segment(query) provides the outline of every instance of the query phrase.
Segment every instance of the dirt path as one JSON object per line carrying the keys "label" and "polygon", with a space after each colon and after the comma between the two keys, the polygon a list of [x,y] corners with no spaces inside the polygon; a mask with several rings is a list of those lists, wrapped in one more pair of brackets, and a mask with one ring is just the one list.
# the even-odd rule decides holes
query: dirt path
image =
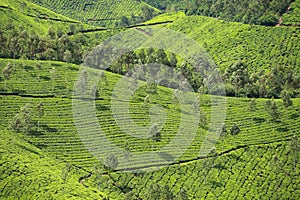
{"label": "dirt path", "polygon": [[279,27],[277,26],[285,26],[282,24],[283,22],[282,18],[283,14],[284,14],[288,12],[290,11],[291,7],[291,6],[294,2],[293,0],[287,9],[286,9],[285,13],[284,12],[280,18],[279,17],[278,24],[275,26]]}

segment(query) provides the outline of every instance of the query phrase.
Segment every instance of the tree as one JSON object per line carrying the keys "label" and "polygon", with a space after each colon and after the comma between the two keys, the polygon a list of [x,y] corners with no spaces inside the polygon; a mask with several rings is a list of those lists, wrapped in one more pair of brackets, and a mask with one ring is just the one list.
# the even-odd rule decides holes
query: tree
{"label": "tree", "polygon": [[109,170],[112,170],[116,168],[118,164],[118,161],[116,157],[114,156],[116,155],[110,154],[106,159],[106,163],[109,168]]}
{"label": "tree", "polygon": [[144,107],[147,107],[149,105],[150,101],[150,95],[147,95],[144,99],[144,105],[143,103]]}
{"label": "tree", "polygon": [[77,80],[76,87],[76,94],[82,96],[86,93],[86,91],[88,83],[88,75],[86,70],[83,70],[81,74],[80,75],[79,79]]}
{"label": "tree", "polygon": [[53,93],[54,91],[54,87],[55,87],[54,83],[55,85],[56,73],[56,68],[54,67],[53,66],[50,70],[51,79],[52,83],[51,84],[51,89]]}
{"label": "tree", "polygon": [[6,87],[6,81],[9,80],[11,75],[13,66],[12,66],[10,62],[9,61],[4,69],[3,68],[2,74],[4,78],[5,82],[5,89]]}
{"label": "tree", "polygon": [[28,103],[24,106],[20,108],[20,112],[13,118],[12,122],[11,127],[15,132],[19,132],[24,131],[22,132],[28,133],[30,130],[32,126],[32,114],[31,105]]}
{"label": "tree", "polygon": [[240,128],[238,127],[236,123],[234,123],[230,130],[230,132],[232,135],[236,135],[240,132]]}
{"label": "tree", "polygon": [[98,188],[98,190],[100,190],[100,186],[101,182],[100,180],[103,173],[103,169],[102,165],[98,164],[95,164],[93,168],[93,172],[95,176],[94,177],[95,186],[99,187]]}
{"label": "tree", "polygon": [[199,111],[200,108],[198,107],[200,106],[199,101],[199,96],[194,100],[193,105],[194,111],[195,113]]}
{"label": "tree", "polygon": [[290,146],[292,155],[294,158],[294,170],[296,170],[296,165],[298,160],[299,148],[299,141],[297,136],[295,134],[291,139]]}
{"label": "tree", "polygon": [[65,184],[67,180],[70,170],[71,172],[72,166],[72,165],[68,163],[67,163],[65,167],[63,168],[61,176],[62,176],[63,183]]}
{"label": "tree", "polygon": [[281,95],[280,95],[283,102],[283,104],[287,110],[288,108],[289,107],[293,105],[293,101],[291,100],[291,96],[289,91],[285,90],[282,90]]}
{"label": "tree", "polygon": [[184,188],[181,188],[179,193],[177,197],[178,200],[188,200],[189,199],[186,191]]}
{"label": "tree", "polygon": [[155,122],[150,128],[149,133],[148,131],[149,137],[152,141],[159,142],[161,139],[161,132],[160,134],[158,126]]}
{"label": "tree", "polygon": [[100,91],[101,95],[103,90],[103,85],[104,83],[107,87],[108,83],[108,80],[106,75],[102,70],[99,74],[100,80],[100,87],[101,85],[100,89],[101,93]]}
{"label": "tree", "polygon": [[248,107],[249,111],[255,112],[257,109],[256,105],[256,101],[255,98],[253,98],[250,103],[249,105],[249,109]]}
{"label": "tree", "polygon": [[39,131],[40,120],[44,115],[44,110],[43,103],[41,102],[37,105],[37,109],[38,123],[38,129]]}
{"label": "tree", "polygon": [[221,131],[220,136],[222,141],[223,147],[224,150],[224,140],[227,135],[227,131],[226,126],[223,122]]}
{"label": "tree", "polygon": [[277,107],[276,102],[273,100],[270,110],[270,115],[273,121],[276,121],[279,117],[280,114],[279,113]]}
{"label": "tree", "polygon": [[203,109],[200,109],[200,127],[205,128],[206,128],[208,123],[207,120],[206,114],[201,110]]}
{"label": "tree", "polygon": [[122,16],[120,21],[120,25],[121,27],[125,27],[130,25],[130,23],[127,17],[126,16]]}
{"label": "tree", "polygon": [[173,193],[170,189],[168,185],[166,184],[163,188],[162,194],[161,197],[162,200],[174,200],[175,198],[174,194]]}
{"label": "tree", "polygon": [[293,105],[293,101],[291,100],[291,96],[289,91],[285,90],[282,90],[280,95],[283,102],[283,104],[286,109],[286,118],[287,120],[288,108],[289,107]]}
{"label": "tree", "polygon": [[67,62],[71,62],[72,60],[72,53],[68,50],[67,49],[64,53],[63,57],[63,61]]}
{"label": "tree", "polygon": [[156,184],[152,184],[148,189],[145,195],[146,198],[144,199],[151,200],[159,200],[161,197],[161,193],[162,193],[160,185]]}

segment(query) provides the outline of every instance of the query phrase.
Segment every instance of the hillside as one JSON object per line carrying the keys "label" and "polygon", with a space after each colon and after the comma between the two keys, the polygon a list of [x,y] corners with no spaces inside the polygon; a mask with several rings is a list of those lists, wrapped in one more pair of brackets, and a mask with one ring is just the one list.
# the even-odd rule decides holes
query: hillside
{"label": "hillside", "polygon": [[1,146],[0,153],[1,151],[0,168],[0,183],[1,199],[13,199],[17,198],[24,199],[68,199],[74,197],[82,199],[96,199],[106,196],[102,193],[97,191],[96,188],[87,188],[79,182],[80,177],[85,175],[86,171],[68,164],[47,154],[31,144],[25,141],[23,137],[7,130],[1,126],[0,135],[1,139],[0,142]]}
{"label": "hillside", "polygon": [[[211,197],[220,195],[230,199],[235,197],[260,198],[266,194],[271,198],[279,197],[294,198],[300,193],[297,187],[299,180],[294,178],[299,174],[299,167],[294,168],[292,163],[297,157],[291,149],[291,142],[294,135],[299,136],[299,113],[300,99],[293,99],[294,103],[290,108],[287,116],[281,101],[276,101],[281,114],[280,121],[273,123],[264,108],[265,99],[257,99],[257,108],[256,112],[247,111],[251,100],[242,98],[227,98],[227,115],[225,123],[228,130],[235,122],[242,131],[236,136],[228,135],[218,142],[215,153],[208,157],[198,157],[201,146],[208,130],[200,127],[191,146],[179,160],[181,164],[168,165],[160,171],[150,172],[136,176],[130,173],[110,173],[109,177],[102,175],[98,185],[94,180],[95,176],[94,167],[97,161],[86,148],[82,142],[82,138],[78,133],[73,122],[71,97],[79,66],[56,62],[39,62],[41,69],[37,68],[35,61],[16,61],[16,63],[10,79],[4,84],[3,77],[1,83],[1,117],[0,122],[5,129],[9,128],[13,118],[27,102],[36,114],[36,105],[42,102],[45,114],[39,119],[35,113],[32,118],[32,127],[30,133],[13,133],[34,145],[38,152],[68,163],[75,168],[83,169],[92,174],[91,178],[85,178],[84,184],[92,188],[99,187],[101,192],[108,194],[114,198],[124,198],[131,189],[134,196],[146,199],[151,184],[168,185],[173,193],[179,195],[179,191],[184,188],[190,198]],[[144,152],[166,145],[178,128],[176,124],[182,122],[175,119],[181,114],[175,107],[169,105],[173,93],[168,89],[160,87],[158,93],[151,95],[150,107],[158,104],[165,108],[168,117],[163,125],[162,140],[152,145],[148,140],[138,139],[127,134],[114,122],[115,118],[110,108],[113,89],[121,76],[110,73],[106,73],[108,85],[99,85],[100,100],[96,100],[96,114],[102,129],[107,135],[111,142],[122,147],[126,140],[130,146],[130,152],[134,154]],[[144,90],[140,90],[132,98],[130,102],[130,116],[140,125],[149,123],[148,109],[140,109],[143,105],[144,99],[147,94]],[[199,107],[207,115],[208,121],[212,107],[207,95]],[[14,60],[1,60],[1,71],[10,62]],[[250,174],[238,175],[242,169],[247,170],[252,169]],[[263,187],[265,193],[253,193]],[[281,188],[279,193],[274,193],[274,188]],[[59,165],[56,170],[62,170],[63,165]],[[107,186],[107,181],[115,186]],[[200,187],[205,189],[199,191],[195,189]],[[212,193],[209,188],[216,188]],[[269,185],[263,184],[267,182],[273,183]],[[276,154],[278,160],[273,159]],[[36,126],[39,120],[40,127]],[[119,160],[120,165],[125,163]],[[276,162],[276,167],[272,163]]]}
{"label": "hillside", "polygon": [[[285,84],[295,84],[289,86],[295,97],[299,95],[299,88],[300,57],[299,53],[300,33],[298,28],[292,27],[267,27],[255,25],[249,25],[224,21],[207,17],[195,16],[186,16],[181,12],[178,13],[161,15],[152,19],[148,23],[170,20],[174,22],[157,26],[164,27],[186,34],[201,44],[208,52],[218,67],[224,81],[227,83],[226,90],[227,95],[266,97],[279,97],[282,89]],[[236,78],[233,73],[240,77],[237,82],[242,82],[236,87],[234,83]],[[282,76],[278,80],[278,71],[282,72]]]}
{"label": "hillside", "polygon": [[199,15],[213,17],[221,19],[228,21],[232,21],[245,23],[250,24],[255,24],[271,26],[275,26],[280,18],[294,1],[290,0],[258,0],[243,0],[238,3],[234,1],[228,0],[219,0],[215,1],[205,0],[179,1],[175,0],[151,1],[146,0],[147,3],[163,10],[169,11],[173,11],[184,10],[187,15]]}
{"label": "hillside", "polygon": [[120,26],[128,25],[129,21],[134,22],[146,21],[159,12],[158,10],[140,1],[130,0],[124,0],[120,1],[114,0],[91,0],[80,2],[81,1],[59,0],[54,1],[48,0],[30,0],[39,5],[47,8],[53,11],[64,15],[82,22],[103,26],[112,26],[120,23]]}
{"label": "hillside", "polygon": [[300,30],[298,26],[299,0],[236,1],[218,0],[214,1],[202,0],[183,1],[173,0],[154,1],[124,0],[53,0],[0,0],[0,118],[0,199],[116,199],[125,200],[274,199],[298,200],[300,195],[299,137],[300,133]]}

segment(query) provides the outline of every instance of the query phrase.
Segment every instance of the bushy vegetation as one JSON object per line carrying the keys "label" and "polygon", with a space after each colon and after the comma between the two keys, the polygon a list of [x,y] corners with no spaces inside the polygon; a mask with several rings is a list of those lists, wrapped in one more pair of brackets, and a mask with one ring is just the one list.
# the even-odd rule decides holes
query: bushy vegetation
{"label": "bushy vegetation", "polygon": [[[250,99],[227,98],[226,119],[227,134],[223,134],[222,139],[217,146],[217,151],[207,158],[202,158],[198,161],[191,162],[187,160],[197,159],[203,139],[207,132],[206,127],[200,128],[193,143],[183,156],[179,159],[183,164],[176,164],[165,168],[161,171],[137,175],[132,174],[110,172],[107,177],[107,169],[102,169],[101,175],[94,174],[93,168],[98,162],[85,148],[80,139],[73,123],[72,108],[72,100],[65,97],[71,97],[74,84],[77,77],[78,66],[56,62],[39,62],[40,68],[35,67],[37,61],[16,61],[10,77],[7,81],[6,90],[2,90],[1,100],[0,123],[4,129],[9,129],[13,119],[28,102],[31,106],[31,127],[29,131],[22,131],[18,135],[48,154],[66,162],[75,167],[80,167],[88,172],[79,174],[83,178],[80,184],[88,185],[88,189],[96,188],[112,197],[122,199],[128,196],[144,198],[148,198],[148,193],[157,187],[161,186],[162,197],[166,192],[175,197],[184,196],[184,191],[189,198],[209,197],[213,195],[226,195],[230,198],[236,195],[247,196],[247,198],[261,197],[265,193],[255,193],[256,188],[266,187],[267,194],[272,198],[277,195],[293,198],[297,195],[297,179],[293,178],[299,169],[297,162],[295,170],[289,163],[294,162],[294,158],[289,150],[289,143],[294,135],[299,136],[297,132],[300,126],[296,122],[299,118],[299,99],[293,99],[287,117],[284,114],[286,108],[281,100],[275,100],[279,115],[275,122],[265,107],[266,100],[256,99],[255,105],[256,111],[247,109],[251,103]],[[126,147],[130,153],[144,152],[159,148],[167,144],[177,131],[180,117],[178,109],[172,99],[172,91],[159,86],[156,94],[151,94],[148,100],[148,106],[145,107],[145,98],[149,93],[142,86],[130,100],[130,115],[136,123],[143,126],[150,122],[148,108],[157,103],[167,108],[167,120],[160,132],[159,141],[146,139],[137,139],[126,134],[117,124],[109,108],[111,104],[112,91],[120,76],[106,72],[107,84],[98,87],[99,98],[96,102],[96,114],[103,130],[107,135],[110,141],[121,147]],[[207,116],[209,121],[211,106],[209,96],[203,95],[199,104],[200,108]],[[59,167],[63,171],[60,178],[62,183],[66,180],[70,180],[67,171],[68,167]],[[276,170],[267,163],[271,163],[276,151],[279,159]],[[242,176],[237,172],[243,169],[248,171],[247,162],[252,170]],[[1,60],[1,70],[6,67],[11,60]],[[39,115],[38,106],[42,102],[44,115]],[[162,124],[152,125],[155,140],[158,132],[156,126]],[[250,187],[243,183],[248,181],[258,181]],[[281,188],[279,193],[272,193],[276,187]],[[264,185],[264,181],[271,181],[271,185]],[[4,80],[2,79],[0,87],[4,88]],[[272,171],[261,171],[268,167]],[[118,164],[122,164],[123,160],[117,160]],[[195,188],[204,188],[201,192]],[[163,188],[164,185],[168,185],[169,189]],[[256,173],[263,174],[258,178]],[[14,96],[6,96],[13,92]],[[152,188],[151,184],[159,184]],[[222,152],[233,151],[228,154]],[[55,66],[55,75],[52,74]],[[282,174],[289,173],[287,177]],[[127,194],[131,189],[133,193]],[[233,134],[229,134],[231,128]],[[216,191],[210,191],[215,187]],[[101,178],[95,179],[96,175]],[[89,173],[93,173],[90,178]]]}
{"label": "bushy vegetation", "polygon": [[[208,94],[203,79],[191,64],[168,50],[149,48],[129,52],[116,60],[104,71],[98,69],[86,68],[79,77],[80,66],[72,63],[81,63],[87,52],[113,34],[128,26],[153,17],[157,10],[140,1],[50,1],[46,0],[18,1],[0,0],[1,24],[0,38],[0,199],[164,199],[296,199],[300,196],[299,179],[300,80],[299,29],[292,27],[268,27],[229,22],[201,16],[186,16],[182,12],[158,16],[144,24],[168,21],[169,24],[157,24],[189,35],[207,50],[217,65],[224,82],[227,94],[233,97],[226,97],[226,106],[223,108],[211,98],[222,98]],[[184,7],[187,12],[249,23],[267,24],[282,14],[291,1],[264,1],[261,7],[259,1],[242,1],[236,4],[225,0],[211,1],[169,1],[150,1],[151,5],[167,11],[174,11]],[[150,75],[146,73],[130,74],[137,78],[123,85],[126,98],[120,94],[120,81],[138,65],[153,62],[169,66],[186,77],[195,91],[193,98],[188,101],[180,101],[183,88],[178,87],[175,81],[158,83],[147,79]],[[74,100],[81,97],[86,101],[92,100],[95,116],[107,140],[117,147],[124,150],[124,157],[118,157],[117,151],[92,151],[88,147],[97,148],[97,135],[90,135],[88,126],[86,138],[80,135],[75,124]],[[199,115],[199,123],[193,131],[195,136],[186,150],[180,157],[173,160],[172,155],[159,154],[163,159],[150,163],[144,161],[152,158],[142,158],[131,168],[127,163],[134,155],[158,151],[166,146],[169,153],[177,153],[188,140],[184,135],[179,146],[169,145],[181,129],[184,134],[192,134],[190,127],[195,125],[193,116]],[[282,25],[296,25],[298,0],[282,18]],[[207,137],[214,133],[213,125],[221,127],[218,141],[211,141],[215,148],[211,150],[210,145],[206,146]],[[211,113],[215,107],[226,113],[226,118],[215,124],[214,119],[222,116]],[[99,85],[89,88],[90,74],[99,75]],[[88,21],[101,25],[114,25],[113,29],[107,30],[84,23]],[[116,21],[103,24],[102,17],[106,19],[116,17]],[[80,122],[90,124],[90,118],[84,116]],[[130,97],[128,92],[131,88],[138,87]],[[135,27],[136,31],[145,33],[144,29]],[[92,33],[81,31],[87,29],[96,32]],[[189,110],[182,109],[189,105],[193,108]],[[79,106],[80,112],[84,113],[84,107]],[[135,125],[145,129],[136,130]],[[103,3],[111,5],[109,10]],[[133,134],[146,136],[140,138]],[[53,11],[67,15],[66,17]]]}
{"label": "bushy vegetation", "polygon": [[49,0],[30,0],[33,2],[50,9],[56,12],[77,20],[79,21],[86,22],[96,25],[105,26],[111,26],[117,23],[122,26],[126,26],[128,22],[134,23],[138,22],[145,21],[152,18],[158,11],[157,9],[153,8],[146,4],[139,1],[129,0],[121,0],[123,1],[113,0],[98,1],[90,0],[86,1],[64,0],[59,0],[55,1]]}
{"label": "bushy vegetation", "polygon": [[288,11],[287,12],[283,14],[282,19],[282,25],[291,26],[299,26],[300,24],[300,2],[299,0],[295,0],[288,9]]}

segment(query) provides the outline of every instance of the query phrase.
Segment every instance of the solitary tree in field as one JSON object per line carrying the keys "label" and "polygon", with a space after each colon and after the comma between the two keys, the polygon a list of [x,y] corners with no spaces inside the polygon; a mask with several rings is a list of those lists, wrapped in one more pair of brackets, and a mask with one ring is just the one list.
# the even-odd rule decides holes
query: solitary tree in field
{"label": "solitary tree in field", "polygon": [[51,89],[54,93],[54,88],[55,86],[54,85],[56,77],[56,69],[57,68],[53,67],[52,68],[50,71],[51,79],[52,83],[51,85]]}
{"label": "solitary tree in field", "polygon": [[19,132],[24,131],[22,132],[28,133],[30,130],[32,126],[32,112],[31,107],[29,103],[28,103],[24,105],[26,106],[21,107],[20,112],[13,118],[12,122],[11,127],[15,132]]}
{"label": "solitary tree in field", "polygon": [[200,103],[199,96],[194,100],[193,105],[194,111],[195,113],[199,111],[200,107],[199,109]]}
{"label": "solitary tree in field", "polygon": [[207,127],[207,123],[208,125],[206,114],[201,110],[203,109],[198,110],[200,111],[200,127],[204,128]]}
{"label": "solitary tree in field", "polygon": [[223,148],[224,150],[224,141],[227,134],[227,131],[225,123],[224,125],[223,123],[222,128],[220,133],[221,141],[222,139]]}
{"label": "solitary tree in field", "polygon": [[149,137],[152,141],[159,142],[161,138],[161,132],[160,134],[158,126],[155,122],[150,128],[149,133],[148,131]]}
{"label": "solitary tree in field", "polygon": [[100,79],[99,83],[100,81],[100,93],[102,94],[103,89],[103,85],[104,83],[107,87],[108,84],[108,80],[107,77],[105,73],[101,71],[99,74]]}
{"label": "solitary tree in field", "polygon": [[2,74],[4,78],[5,83],[5,87],[6,89],[6,84],[7,80],[9,80],[11,75],[13,66],[12,66],[10,62],[9,62],[4,69],[3,68]]}
{"label": "solitary tree in field", "polygon": [[248,107],[249,111],[255,112],[257,109],[256,105],[256,101],[255,98],[253,98],[250,103],[249,105],[249,109]]}
{"label": "solitary tree in field", "polygon": [[238,127],[236,123],[234,123],[230,130],[230,132],[232,135],[236,135],[240,132],[240,128]]}
{"label": "solitary tree in field", "polygon": [[147,95],[144,100],[144,105],[143,103],[144,107],[148,107],[148,106],[150,102],[150,95]]}
{"label": "solitary tree in field", "polygon": [[289,91],[285,90],[284,89],[281,93],[281,95],[280,95],[283,102],[283,104],[286,109],[286,120],[287,118],[287,113],[288,115],[287,111],[288,113],[288,108],[293,105],[293,101],[291,100],[291,96]]}
{"label": "solitary tree in field", "polygon": [[116,155],[110,154],[106,159],[106,163],[110,170],[112,170],[116,168],[118,164],[118,161],[116,157],[114,156]]}
{"label": "solitary tree in field", "polygon": [[88,75],[86,70],[84,70],[80,75],[79,79],[77,80],[76,87],[76,91],[77,95],[83,96],[86,92],[86,91],[88,84]]}
{"label": "solitary tree in field", "polygon": [[39,129],[40,124],[40,120],[44,115],[44,107],[42,102],[41,102],[37,105],[37,109],[38,123],[38,131]]}
{"label": "solitary tree in field", "polygon": [[69,164],[65,164],[67,165],[63,168],[61,176],[62,176],[63,183],[65,184],[69,175],[70,170],[71,172],[72,166],[72,165],[68,163]]}

